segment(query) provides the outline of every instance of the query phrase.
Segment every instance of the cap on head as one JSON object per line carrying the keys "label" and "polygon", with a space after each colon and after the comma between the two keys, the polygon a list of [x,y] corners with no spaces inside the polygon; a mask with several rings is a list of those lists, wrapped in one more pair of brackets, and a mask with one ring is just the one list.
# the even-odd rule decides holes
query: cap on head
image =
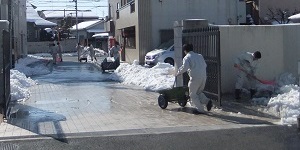
{"label": "cap on head", "polygon": [[254,58],[259,59],[261,58],[261,53],[259,51],[255,51],[257,52],[254,52]]}

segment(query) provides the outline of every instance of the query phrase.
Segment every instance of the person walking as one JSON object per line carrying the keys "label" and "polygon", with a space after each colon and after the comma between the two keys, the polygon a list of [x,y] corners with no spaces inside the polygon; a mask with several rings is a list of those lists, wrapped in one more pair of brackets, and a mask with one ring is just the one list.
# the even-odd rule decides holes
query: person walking
{"label": "person walking", "polygon": [[184,72],[188,72],[188,74],[190,78],[188,85],[189,89],[189,94],[191,102],[194,104],[197,109],[197,112],[202,113],[204,112],[204,106],[202,105],[206,105],[207,111],[210,111],[212,107],[212,101],[207,98],[204,94],[203,91],[205,87],[207,75],[206,74],[206,69],[207,65],[202,55],[197,53],[193,52],[193,45],[191,44],[187,44],[183,45],[183,50],[185,54],[185,56],[183,59],[183,63],[176,74],[176,76],[177,76],[184,73]]}
{"label": "person walking", "polygon": [[56,64],[57,52],[58,51],[57,48],[54,43],[50,43],[52,44],[49,44],[50,54],[52,55],[53,63],[54,64]]}
{"label": "person walking", "polygon": [[63,61],[62,54],[62,47],[60,43],[58,42],[57,41],[58,53],[60,60],[61,63]]}
{"label": "person walking", "polygon": [[94,58],[96,62],[97,60],[97,59],[95,55],[95,51],[92,44],[88,44],[89,48],[88,49],[90,53],[91,60],[92,62]]}
{"label": "person walking", "polygon": [[76,50],[78,54],[78,61],[81,62],[81,60],[80,60],[83,49],[83,45],[82,47],[80,43],[78,43],[76,47]]}
{"label": "person walking", "polygon": [[250,98],[252,99],[256,92],[256,78],[255,74],[257,67],[258,62],[257,60],[261,58],[261,54],[260,51],[257,51],[253,53],[249,52],[245,52],[237,56],[234,62],[234,66],[237,70],[237,80],[235,86],[235,99],[237,100],[241,99],[240,93],[241,95],[242,88],[250,89]]}
{"label": "person walking", "polygon": [[114,46],[110,49],[109,53],[111,57],[114,57],[117,68],[120,64],[120,54],[121,48],[118,41],[115,41],[115,42]]}

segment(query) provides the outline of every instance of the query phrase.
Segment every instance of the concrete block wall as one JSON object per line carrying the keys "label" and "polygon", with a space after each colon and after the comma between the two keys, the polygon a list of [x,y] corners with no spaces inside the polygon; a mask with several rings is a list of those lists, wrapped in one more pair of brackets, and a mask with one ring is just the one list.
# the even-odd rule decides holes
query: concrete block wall
{"label": "concrete block wall", "polygon": [[240,53],[244,51],[248,51],[253,52],[257,50],[261,51],[262,55],[262,59],[259,60],[259,64],[257,72],[257,77],[263,79],[271,80],[282,73],[287,72],[292,73],[296,78],[298,71],[298,64],[300,53],[300,46],[299,42],[300,36],[300,24],[296,24],[292,25],[287,25],[265,26],[220,26],[220,32],[221,64],[221,73],[222,93],[231,93],[233,92],[236,79],[235,75],[235,71],[233,67],[234,58]]}
{"label": "concrete block wall", "polygon": [[[49,51],[49,43],[52,43],[49,41],[45,41],[47,42],[42,41],[44,42],[28,42],[27,48],[28,50],[28,54],[43,53],[48,53]],[[60,45],[61,44],[63,48],[63,52],[74,52],[76,51],[75,47],[76,47],[77,40],[75,39],[66,39],[68,40],[60,41]]]}

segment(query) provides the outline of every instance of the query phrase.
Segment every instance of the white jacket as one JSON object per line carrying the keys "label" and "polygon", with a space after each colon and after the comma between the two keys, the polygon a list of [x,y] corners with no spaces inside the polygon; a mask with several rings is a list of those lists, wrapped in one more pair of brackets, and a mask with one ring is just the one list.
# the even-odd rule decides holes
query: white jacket
{"label": "white jacket", "polygon": [[50,48],[50,53],[53,54],[57,54],[58,52],[58,47],[56,46],[52,46],[48,47]]}
{"label": "white jacket", "polygon": [[241,54],[235,59],[234,64],[235,62],[235,64],[240,66],[244,69],[250,74],[254,74],[257,68],[258,62],[259,61],[255,61],[253,60],[254,56],[254,53],[246,52]]}
{"label": "white jacket", "polygon": [[194,52],[192,51],[190,51],[183,59],[183,64],[179,69],[177,75],[181,74],[187,71],[190,77],[193,78],[206,78],[206,69],[207,65],[202,55]]}
{"label": "white jacket", "polygon": [[116,59],[118,59],[120,56],[120,46],[117,45],[113,46],[110,50],[110,56],[112,56]]}

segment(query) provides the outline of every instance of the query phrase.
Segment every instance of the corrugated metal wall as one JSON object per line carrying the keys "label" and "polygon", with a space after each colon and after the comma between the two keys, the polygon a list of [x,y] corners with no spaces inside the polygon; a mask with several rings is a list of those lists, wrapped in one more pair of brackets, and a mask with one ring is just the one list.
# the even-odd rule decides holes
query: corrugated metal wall
{"label": "corrugated metal wall", "polygon": [[[141,0],[137,2],[137,0],[136,1],[137,6],[138,4],[138,14],[139,26],[136,30],[137,34],[139,34],[139,38],[137,44],[139,44],[139,59],[141,64],[145,63],[144,62],[144,58],[147,52],[151,49],[152,41],[152,26],[151,5],[151,0]],[[143,9],[140,9],[141,8]]]}

